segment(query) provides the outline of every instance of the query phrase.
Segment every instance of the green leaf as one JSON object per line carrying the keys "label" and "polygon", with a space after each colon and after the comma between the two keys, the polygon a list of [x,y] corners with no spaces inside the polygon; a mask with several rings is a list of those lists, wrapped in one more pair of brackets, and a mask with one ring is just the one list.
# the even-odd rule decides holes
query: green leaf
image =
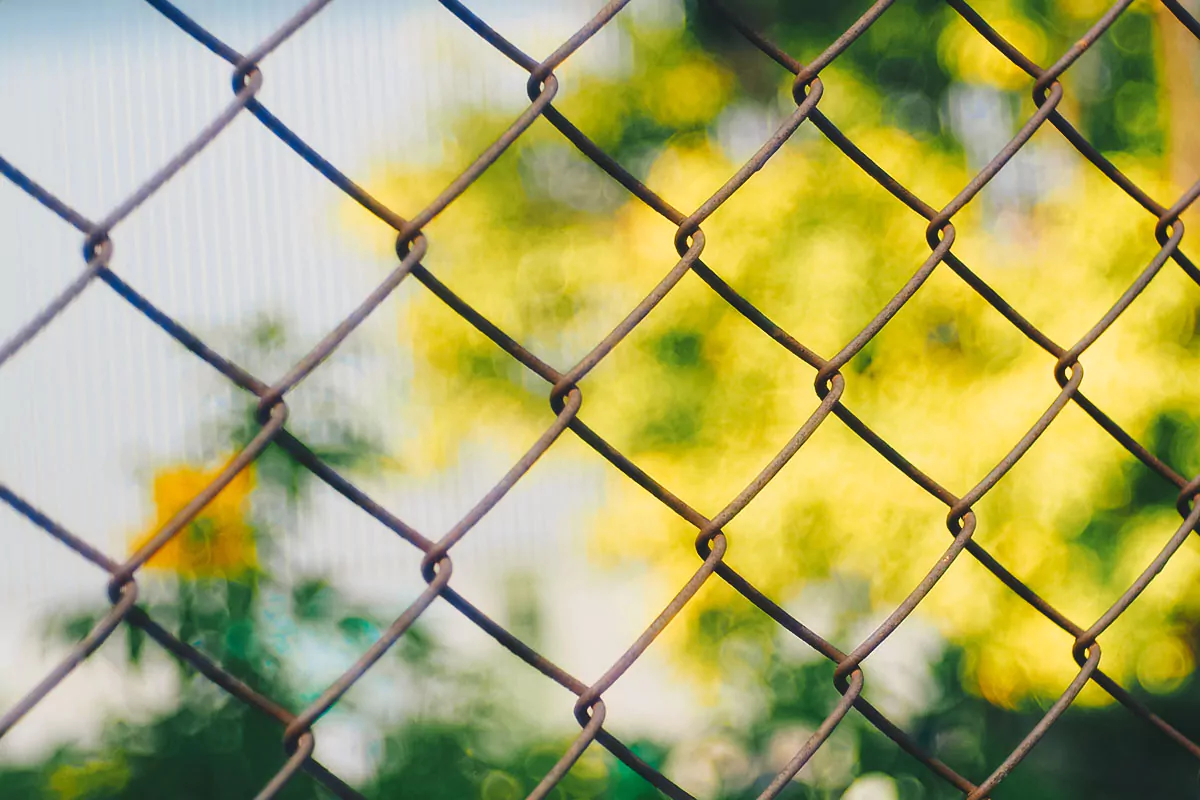
{"label": "green leaf", "polygon": [[305,621],[317,621],[328,617],[332,610],[335,599],[335,594],[332,588],[326,580],[318,578],[304,581],[294,588],[292,592],[292,610],[297,619]]}
{"label": "green leaf", "polygon": [[135,625],[126,625],[126,639],[129,662],[136,667],[140,665],[140,660],[143,653],[146,640],[146,634],[141,628]]}
{"label": "green leaf", "polygon": [[436,642],[423,626],[413,625],[397,643],[396,652],[401,660],[410,664],[420,664],[428,661],[436,649]]}
{"label": "green leaf", "polygon": [[56,627],[62,638],[73,644],[86,637],[95,626],[100,618],[101,614],[90,612],[82,612],[67,617]]}
{"label": "green leaf", "polygon": [[374,622],[364,617],[358,616],[349,616],[343,618],[337,623],[337,627],[350,642],[357,643],[372,642],[379,638],[381,628]]}

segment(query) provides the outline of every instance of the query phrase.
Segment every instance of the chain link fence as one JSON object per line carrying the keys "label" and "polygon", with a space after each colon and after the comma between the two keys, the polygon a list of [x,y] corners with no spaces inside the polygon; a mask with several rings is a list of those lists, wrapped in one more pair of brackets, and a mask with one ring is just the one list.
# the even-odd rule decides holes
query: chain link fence
{"label": "chain link fence", "polygon": [[[545,798],[585,750],[596,742],[669,798],[691,798],[690,794],[645,762],[606,729],[605,692],[617,683],[709,579],[723,580],[796,638],[836,664],[834,684],[842,699],[759,797],[777,797],[852,709],[970,800],[989,797],[1091,681],[1180,748],[1200,760],[1200,746],[1136,699],[1102,670],[1099,638],[1149,585],[1200,523],[1200,477],[1178,475],[1084,395],[1082,357],[1171,260],[1199,285],[1200,269],[1180,248],[1185,229],[1179,217],[1200,194],[1200,181],[1168,206],[1149,195],[1099,152],[1060,111],[1065,93],[1058,80],[1125,13],[1134,0],[1118,1],[1050,67],[1035,64],[963,0],[947,0],[948,5],[1006,59],[1032,77],[1035,110],[1015,135],[947,205],[936,209],[895,180],[821,112],[821,72],[883,16],[895,0],[879,0],[813,61],[804,64],[772,43],[731,9],[711,4],[727,25],[793,76],[794,111],[745,164],[697,209],[681,212],[606,153],[552,105],[559,86],[554,70],[607,25],[631,0],[613,0],[550,55],[540,60],[523,52],[457,0],[440,0],[446,9],[492,47],[528,72],[529,104],[511,125],[426,207],[407,218],[377,200],[305,142],[258,100],[266,58],[331,1],[313,0],[249,53],[238,53],[166,0],[146,0],[181,31],[233,67],[233,100],[192,141],[99,222],[88,219],[1,156],[0,173],[84,235],[84,270],[0,349],[2,366],[96,281],[104,283],[160,329],[258,400],[259,431],[208,486],[123,562],[99,551],[26,502],[14,488],[0,484],[2,500],[71,550],[109,573],[110,610],[57,667],[0,718],[1,737],[124,624],[135,626],[235,698],[279,722],[286,759],[259,797],[270,798],[302,770],[339,798],[362,796],[314,759],[315,725],[439,597],[531,667],[578,696],[573,711],[582,731],[528,798]],[[166,630],[138,605],[138,571],[271,443],[280,446],[312,473],[423,554],[421,572],[428,586],[367,651],[308,707],[293,712],[245,685],[204,654]],[[148,301],[115,271],[113,231],[245,110],[315,170],[396,231],[396,269],[287,373],[270,383],[239,367]],[[315,370],[409,275],[548,386],[553,419],[537,441],[457,524],[439,538],[425,535],[402,521],[319,458],[286,428],[288,392]],[[652,291],[578,363],[563,372],[551,366],[476,311],[421,263],[430,245],[421,229],[459,197],[541,116],[575,147],[640,201],[678,226],[673,240],[680,259]],[[477,608],[453,587],[451,551],[567,430],[695,528],[699,567],[654,621],[599,678],[588,682],[564,671]],[[776,343],[814,370],[818,408],[754,480],[711,519],[704,516],[590,429],[580,414],[584,400],[578,385],[690,271]],[[722,529],[760,492],[830,416],[836,417],[916,485],[946,505],[949,545],[918,585],[867,638],[845,650],[810,629],[723,561],[729,543]],[[926,220],[929,255],[895,296],[836,354],[824,358],[791,336],[721,278],[718,266],[705,263],[703,224],[807,122],[896,199]],[[1052,373],[1061,391],[1039,419],[979,483],[959,497],[917,467],[865,424],[843,402],[847,382],[840,370],[876,336],[942,263],[1053,359]],[[907,619],[964,551],[1055,626],[1070,634],[1079,672],[1015,749],[982,780],[971,780],[934,756],[863,698],[866,659]],[[1155,558],[1107,611],[1088,625],[1069,619],[972,539],[979,523],[972,507],[1016,464],[1070,402],[1075,404],[1133,456],[1178,489],[1177,507],[1183,521]],[[1077,342],[1056,343],[1009,304],[953,252],[956,216],[1046,123],[1056,128],[1081,155],[1154,218],[1158,252],[1114,305]],[[1176,0],[1160,0],[1182,27],[1200,39],[1200,22]]]}

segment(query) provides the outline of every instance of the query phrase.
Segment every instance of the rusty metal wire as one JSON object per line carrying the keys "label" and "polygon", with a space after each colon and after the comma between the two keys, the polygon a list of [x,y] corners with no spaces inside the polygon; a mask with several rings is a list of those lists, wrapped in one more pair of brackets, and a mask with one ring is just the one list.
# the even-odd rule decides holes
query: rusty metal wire
{"label": "rusty metal wire", "polygon": [[[361,795],[314,760],[315,725],[439,596],[528,665],[578,696],[573,710],[582,732],[529,797],[545,798],[587,747],[596,741],[667,797],[691,798],[689,793],[645,762],[606,729],[605,696],[714,574],[782,627],[835,664],[834,685],[842,700],[759,797],[776,797],[852,709],[970,800],[989,797],[1091,681],[1197,760],[1200,747],[1103,672],[1099,638],[1139,596],[1200,523],[1200,477],[1179,476],[1084,395],[1082,357],[1171,260],[1199,285],[1200,270],[1181,249],[1184,227],[1179,217],[1200,195],[1200,180],[1169,206],[1153,198],[1100,153],[1060,111],[1065,92],[1058,80],[1125,12],[1133,0],[1117,1],[1056,63],[1044,68],[1019,51],[964,0],[946,3],[1008,60],[1033,78],[1034,111],[1016,134],[946,206],[936,209],[895,180],[818,108],[825,89],[819,74],[882,17],[895,0],[878,0],[819,56],[806,65],[780,49],[728,8],[710,3],[730,27],[793,76],[794,111],[731,178],[690,214],[677,209],[600,148],[552,104],[559,86],[554,70],[608,24],[631,0],[613,0],[544,60],[528,56],[457,0],[440,3],[488,44],[528,72],[529,104],[504,132],[427,206],[408,219],[367,193],[259,102],[264,60],[331,1],[311,1],[255,49],[242,55],[165,0],[145,0],[184,33],[232,66],[233,100],[189,144],[99,222],[92,222],[0,156],[0,174],[84,235],[84,270],[52,302],[0,347],[0,367],[99,279],[167,334],[258,400],[259,432],[209,484],[126,561],[99,552],[2,484],[0,498],[64,545],[108,573],[111,610],[51,673],[0,718],[2,737],[123,623],[137,627],[239,701],[279,721],[285,759],[259,798],[270,798],[302,769],[337,797],[355,798]],[[138,604],[137,571],[272,443],[281,446],[312,473],[423,554],[421,572],[428,586],[354,665],[305,709],[288,710],[239,681],[209,657],[160,626]],[[300,361],[271,384],[259,379],[217,352],[146,299],[114,272],[114,230],[246,110],[321,175],[396,231],[397,265],[390,275]],[[286,429],[286,395],[335,351],[346,337],[409,275],[547,385],[553,420],[526,453],[456,525],[436,539],[419,533],[347,480]],[[680,259],[645,298],[579,362],[564,372],[552,367],[477,312],[422,264],[429,245],[421,229],[460,196],[540,116],[633,196],[678,226],[673,240]],[[588,683],[564,671],[482,612],[452,586],[451,551],[567,430],[697,529],[698,569],[640,637],[598,678]],[[751,483],[712,518],[707,518],[602,438],[579,417],[584,398],[578,385],[690,271],[779,346],[815,370],[816,410]],[[828,359],[807,348],[755,307],[701,258],[705,245],[704,223],[806,122],[898,200],[926,220],[930,255],[860,333]],[[904,601],[865,639],[844,651],[794,617],[723,561],[728,542],[723,529],[772,479],[832,414],[911,481],[946,505],[950,544]],[[1034,425],[973,488],[959,497],[909,461],[849,409],[842,368],[873,339],[942,263],[1049,356],[1060,392]],[[1030,732],[990,774],[974,781],[938,759],[863,698],[866,659],[907,619],[964,550],[1046,619],[1073,637],[1078,673]],[[1087,627],[1069,619],[971,538],[980,523],[973,508],[1022,457],[1069,403],[1075,403],[1122,447],[1179,490],[1177,507],[1183,521],[1150,564],[1109,609]],[[1154,216],[1158,253],[1106,314],[1070,347],[1053,342],[954,254],[954,218],[1047,122],[1108,179]],[[1200,39],[1200,23],[1176,0],[1160,0],[1181,25]]]}

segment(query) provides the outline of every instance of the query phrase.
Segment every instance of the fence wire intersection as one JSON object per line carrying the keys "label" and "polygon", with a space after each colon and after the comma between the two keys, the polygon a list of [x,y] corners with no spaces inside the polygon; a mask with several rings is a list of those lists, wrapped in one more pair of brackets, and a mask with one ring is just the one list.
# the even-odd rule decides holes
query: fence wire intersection
{"label": "fence wire intersection", "polygon": [[[179,30],[232,66],[233,100],[181,150],[98,222],[93,222],[0,156],[0,173],[83,235],[84,270],[0,348],[0,367],[59,316],[72,301],[98,280],[241,389],[257,397],[259,431],[189,503],[128,558],[119,562],[93,547],[1,483],[0,498],[51,536],[107,573],[111,609],[50,673],[0,718],[0,738],[124,624],[133,625],[236,699],[279,722],[285,760],[257,798],[271,798],[302,770],[339,798],[362,796],[314,759],[315,725],[439,597],[537,671],[574,694],[580,734],[528,798],[545,798],[590,744],[597,742],[668,798],[693,797],[645,761],[606,728],[604,693],[614,686],[714,574],[790,633],[832,662],[839,702],[759,796],[765,800],[781,793],[852,709],[970,800],[989,797],[1091,681],[1197,760],[1200,746],[1103,673],[1099,638],[1140,595],[1200,523],[1200,476],[1186,478],[1159,459],[1082,393],[1083,356],[1171,260],[1199,285],[1200,270],[1181,249],[1184,227],[1179,216],[1200,196],[1200,180],[1169,206],[1159,203],[1103,156],[1059,110],[1065,93],[1059,79],[1126,11],[1134,0],[1118,1],[1050,67],[1041,67],[1015,48],[964,0],[945,2],[1011,63],[1032,77],[1035,110],[1009,142],[940,210],[898,183],[818,108],[825,89],[819,74],[882,17],[895,0],[879,0],[810,64],[800,63],[731,10],[713,1],[707,4],[766,57],[793,74],[795,109],[747,162],[691,213],[681,212],[606,153],[552,104],[559,86],[554,70],[612,21],[631,0],[613,0],[543,61],[528,56],[457,0],[439,1],[469,29],[529,74],[527,108],[427,206],[408,219],[377,200],[305,142],[256,98],[265,80],[261,63],[332,0],[310,1],[248,54],[239,53],[166,0],[145,0]],[[422,553],[421,573],[428,586],[350,668],[307,707],[294,712],[255,691],[199,650],[165,629],[138,605],[137,572],[272,443],[281,447],[313,474]],[[331,183],[396,231],[397,266],[360,305],[287,372],[272,383],[253,376],[159,309],[113,271],[114,229],[223,132],[245,110]],[[409,275],[547,385],[553,420],[533,445],[462,519],[439,538],[431,538],[405,523],[328,465],[286,428],[288,392],[313,372]],[[422,264],[430,246],[422,229],[470,187],[539,117],[553,125],[576,149],[643,203],[676,225],[674,240],[679,259],[646,297],[580,361],[564,372],[553,367],[491,323]],[[567,430],[695,528],[699,567],[651,624],[601,676],[590,683],[568,674],[485,614],[453,587],[451,551]],[[751,483],[710,519],[662,485],[583,422],[581,380],[621,343],[689,271],[755,326],[815,372],[816,409]],[[724,561],[729,543],[724,530],[832,414],[921,489],[946,505],[950,544],[915,588],[873,632],[847,652],[804,625]],[[887,304],[838,352],[827,359],[800,343],[721,278],[704,260],[704,222],[754,175],[807,122],[879,185],[925,220],[929,255]],[[942,263],[1050,357],[1059,394],[1003,459],[959,497],[904,457],[850,410],[845,401],[848,386],[840,370],[874,338]],[[863,697],[866,660],[911,614],[964,551],[1073,640],[1072,653],[1080,671],[1038,722],[990,775],[975,783],[925,749]],[[1067,618],[972,538],[979,524],[973,508],[1021,458],[1069,403],[1074,403],[1133,456],[1179,490],[1177,507],[1183,521],[1149,565],[1101,617],[1086,627]],[[1047,122],[1092,165],[1155,218],[1156,255],[1105,315],[1068,348],[1051,340],[952,252],[956,235],[953,219]],[[1200,39],[1200,23],[1176,0],[1158,0],[1189,31]]]}

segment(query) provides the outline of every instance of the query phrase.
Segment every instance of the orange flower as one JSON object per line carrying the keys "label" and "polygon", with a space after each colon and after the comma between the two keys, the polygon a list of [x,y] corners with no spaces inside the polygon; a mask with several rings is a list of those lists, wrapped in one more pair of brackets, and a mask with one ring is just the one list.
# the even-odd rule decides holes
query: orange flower
{"label": "orange flower", "polygon": [[[146,568],[174,572],[184,577],[235,576],[254,568],[258,564],[253,530],[248,522],[249,499],[255,483],[252,466],[240,473],[189,523],[148,560]],[[181,509],[206,487],[219,474],[220,468],[208,472],[188,465],[161,470],[155,477],[153,489],[156,517],[154,525],[132,542],[135,551],[144,545]]]}

